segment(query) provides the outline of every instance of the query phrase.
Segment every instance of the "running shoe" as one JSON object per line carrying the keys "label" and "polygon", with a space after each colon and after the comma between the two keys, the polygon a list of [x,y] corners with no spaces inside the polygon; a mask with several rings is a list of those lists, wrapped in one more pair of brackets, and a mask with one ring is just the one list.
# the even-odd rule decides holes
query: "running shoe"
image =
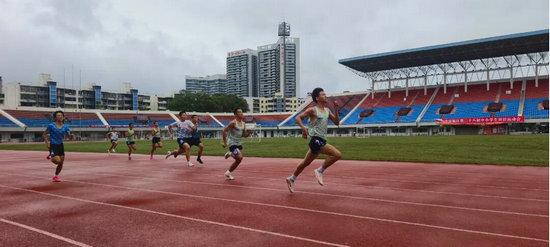
{"label": "running shoe", "polygon": [[231,173],[230,171],[226,171],[224,175],[225,175],[227,181],[228,180],[234,180],[234,178]]}
{"label": "running shoe", "polygon": [[322,186],[324,186],[323,177],[323,172],[322,174],[319,170],[318,172],[318,169],[315,169],[314,172],[316,178],[318,183]]}
{"label": "running shoe", "polygon": [[294,193],[295,189],[294,181],[289,177],[287,177],[286,180],[287,185],[290,192],[293,193]]}

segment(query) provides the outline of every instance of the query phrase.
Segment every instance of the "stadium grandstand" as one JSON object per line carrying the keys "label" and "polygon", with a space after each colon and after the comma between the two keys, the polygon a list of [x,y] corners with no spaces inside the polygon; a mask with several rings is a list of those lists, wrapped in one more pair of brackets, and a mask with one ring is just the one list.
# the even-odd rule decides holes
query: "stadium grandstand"
{"label": "stadium grandstand", "polygon": [[[329,102],[333,111],[337,103],[340,117],[340,126],[330,125],[329,135],[432,135],[525,133],[548,132],[548,40],[549,30],[536,31],[377,54],[341,59],[339,63],[347,67],[354,73],[366,79],[366,91],[329,95]],[[66,109],[66,115],[68,124],[77,134],[77,138],[84,140],[102,139],[109,127],[117,129],[126,128],[129,123],[133,123],[139,131],[146,131],[155,120],[163,128],[177,120],[177,111],[116,111],[112,110]],[[17,107],[12,109],[1,107],[0,112],[0,133],[2,142],[15,141],[39,141],[46,125],[51,122],[51,113],[58,108]],[[258,135],[264,137],[295,136],[300,135],[300,130],[296,124],[296,117],[314,102],[309,98],[295,113],[247,113],[246,123],[258,126]],[[233,113],[189,113],[199,115],[199,127],[205,136],[219,138],[222,130],[233,118]]]}
{"label": "stadium grandstand", "polygon": [[343,59],[338,62],[358,75],[367,79],[370,89],[369,94],[356,110],[343,119],[344,126],[357,126],[359,132],[368,134],[381,133],[386,135],[397,134],[431,134],[435,133],[452,134],[489,134],[548,131],[548,30],[542,30],[405,50]]}
{"label": "stadium grandstand", "polygon": [[[109,128],[124,131],[131,122],[135,127],[140,133],[147,133],[154,122],[158,122],[160,127],[166,130],[168,125],[178,120],[177,117],[178,112],[166,111],[125,111],[76,109],[65,109],[66,122],[77,135],[77,138],[83,140],[98,140],[103,139]],[[17,141],[21,142],[40,141],[42,133],[48,124],[52,122],[52,113],[59,109],[28,107],[20,107],[16,109],[0,109],[0,133],[2,142],[10,142]],[[191,115],[196,114],[199,118],[199,129],[204,137],[221,137],[221,131],[234,117],[232,113],[223,113],[213,114],[207,113],[187,112]],[[291,113],[265,113],[259,114],[247,115],[246,120],[247,124],[252,125],[258,130],[264,129],[263,137],[274,137],[279,135],[277,132],[277,125],[286,119],[290,117]],[[162,136],[167,137],[168,133],[164,131]],[[148,138],[146,134],[142,134],[143,138]]]}

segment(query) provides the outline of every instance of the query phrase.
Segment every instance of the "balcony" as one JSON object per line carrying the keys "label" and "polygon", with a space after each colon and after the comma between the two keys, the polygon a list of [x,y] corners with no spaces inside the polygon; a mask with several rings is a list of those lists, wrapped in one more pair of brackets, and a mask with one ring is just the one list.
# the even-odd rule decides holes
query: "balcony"
{"label": "balcony", "polygon": [[36,100],[34,99],[22,99],[24,98],[20,99],[20,102],[34,102],[35,104]]}

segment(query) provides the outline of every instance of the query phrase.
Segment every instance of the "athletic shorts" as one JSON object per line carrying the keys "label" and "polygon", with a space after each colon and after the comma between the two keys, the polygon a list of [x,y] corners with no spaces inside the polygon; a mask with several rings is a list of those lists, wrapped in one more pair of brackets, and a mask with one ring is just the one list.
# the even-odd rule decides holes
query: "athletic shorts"
{"label": "athletic shorts", "polygon": [[309,147],[312,153],[316,154],[319,153],[323,146],[324,147],[327,143],[328,142],[324,139],[320,137],[314,136],[312,136],[309,143]]}
{"label": "athletic shorts", "polygon": [[161,140],[161,138],[159,137],[153,137],[152,139],[152,143],[155,144],[160,142]]}
{"label": "athletic shorts", "polygon": [[243,148],[243,146],[241,145],[233,145],[229,147],[229,151],[234,155],[235,155],[235,156],[239,154],[241,152],[238,150],[242,150]]}
{"label": "athletic shorts", "polygon": [[126,144],[129,145],[134,145],[135,143],[135,141],[126,141]]}
{"label": "athletic shorts", "polygon": [[118,141],[118,139],[111,139],[110,142],[113,143],[117,143]]}
{"label": "athletic shorts", "polygon": [[201,142],[200,138],[196,138],[192,137],[193,138],[187,138],[186,141],[190,146],[199,146],[199,145]]}
{"label": "athletic shorts", "polygon": [[63,156],[65,155],[64,150],[64,145],[62,144],[50,144],[50,151],[51,157],[58,156]]}
{"label": "athletic shorts", "polygon": [[188,143],[189,139],[190,138],[177,138],[177,141],[179,148],[183,148],[184,144],[186,143],[190,144]]}

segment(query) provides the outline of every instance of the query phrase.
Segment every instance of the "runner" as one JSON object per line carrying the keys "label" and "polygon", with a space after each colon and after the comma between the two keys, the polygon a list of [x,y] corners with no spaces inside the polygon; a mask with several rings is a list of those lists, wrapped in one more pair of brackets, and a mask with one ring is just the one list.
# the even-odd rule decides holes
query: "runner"
{"label": "runner", "polygon": [[109,138],[111,145],[107,151],[110,155],[111,152],[115,152],[116,154],[116,149],[115,149],[118,145],[118,133],[114,128],[110,128],[110,132],[107,133],[107,138]]}
{"label": "runner", "polygon": [[[325,170],[341,158],[341,152],[333,146],[326,142],[327,125],[329,118],[335,125],[339,125],[340,121],[338,111],[338,106],[336,102],[334,102],[336,111],[333,115],[327,105],[327,98],[323,88],[315,88],[311,94],[312,98],[316,105],[307,109],[296,118],[296,123],[302,128],[302,135],[305,140],[310,136],[309,149],[304,159],[295,170],[293,174],[286,179],[287,185],[290,192],[294,192],[295,188],[295,182],[297,178],[303,170],[306,167],[321,154],[325,154],[327,157],[321,167],[314,170],[314,174],[319,184],[324,186],[323,178],[323,174]],[[309,118],[309,128],[305,127],[302,121],[305,117]]]}
{"label": "runner", "polygon": [[222,144],[224,148],[227,148],[229,143],[229,151],[225,155],[225,159],[232,157],[234,158],[234,161],[227,171],[224,174],[227,180],[233,180],[234,178],[232,173],[239,165],[242,161],[243,157],[243,147],[241,141],[242,137],[248,137],[252,133],[250,130],[246,130],[246,125],[244,121],[244,115],[241,108],[236,108],[233,112],[236,118],[230,122],[223,130],[223,142]]}
{"label": "runner", "polygon": [[188,117],[185,111],[181,111],[178,115],[180,120],[173,123],[168,126],[168,129],[172,136],[173,132],[172,129],[176,126],[177,141],[179,148],[170,152],[168,152],[165,158],[167,158],[173,155],[175,159],[179,155],[185,152],[186,159],[187,161],[187,165],[190,167],[194,166],[194,164],[190,162],[190,145],[192,134],[196,129],[196,125],[191,121],[187,119]]}
{"label": "runner", "polygon": [[201,140],[201,135],[199,131],[198,130],[199,117],[196,115],[192,115],[191,118],[191,122],[196,126],[196,130],[192,133],[192,137],[189,141],[189,144],[192,148],[192,146],[196,146],[198,147],[197,162],[201,164],[203,164],[201,157],[204,150],[204,145]]}
{"label": "runner", "polygon": [[135,136],[135,130],[133,129],[133,125],[134,124],[130,123],[128,129],[126,133],[126,144],[128,147],[128,160],[131,160],[131,154],[137,150],[136,147],[134,138]]}
{"label": "runner", "polygon": [[151,131],[152,141],[152,148],[150,152],[150,158],[152,161],[154,153],[157,148],[162,148],[163,146],[163,144],[161,140],[161,131],[158,125],[158,122],[154,121],[153,124]]}
{"label": "runner", "polygon": [[47,147],[50,152],[50,161],[56,165],[55,175],[52,179],[53,182],[61,182],[59,175],[63,167],[65,157],[63,140],[66,135],[69,139],[73,139],[74,137],[70,132],[69,127],[63,123],[64,118],[64,113],[61,111],[57,111],[53,113],[53,117],[55,122],[49,124],[43,135],[44,140]]}

